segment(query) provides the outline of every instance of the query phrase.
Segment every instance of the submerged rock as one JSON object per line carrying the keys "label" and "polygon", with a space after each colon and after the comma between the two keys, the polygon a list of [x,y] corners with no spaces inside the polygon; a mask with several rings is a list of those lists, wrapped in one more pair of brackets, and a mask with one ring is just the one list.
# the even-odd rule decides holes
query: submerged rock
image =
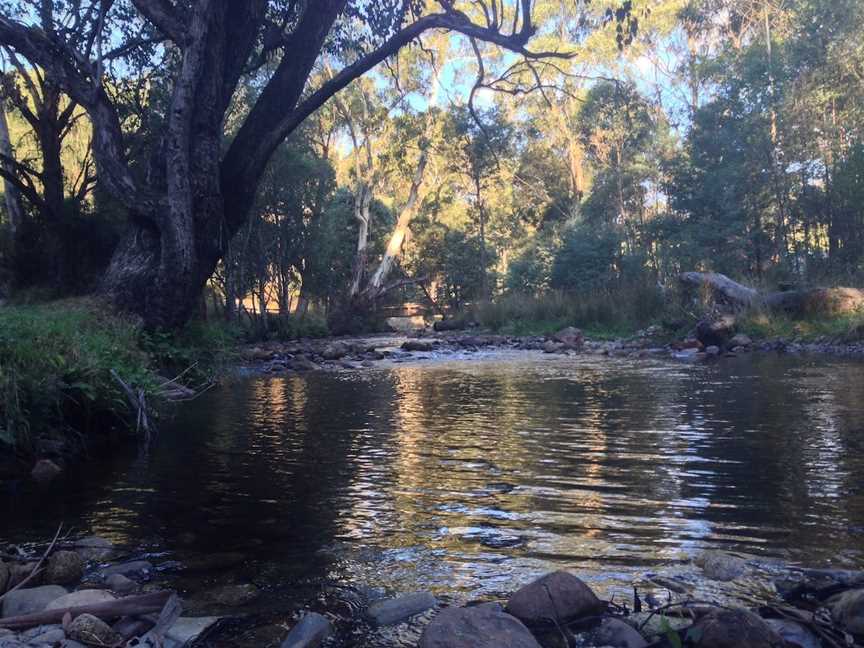
{"label": "submerged rock", "polygon": [[398,623],[432,608],[437,605],[437,599],[430,592],[416,592],[397,597],[397,598],[378,601],[371,604],[366,611],[367,618],[376,626],[383,626]]}
{"label": "submerged rock", "polygon": [[329,637],[333,634],[334,629],[330,621],[322,615],[313,612],[309,612],[303,616],[300,620],[291,630],[288,635],[282,643],[280,648],[317,648]]}
{"label": "submerged rock", "polygon": [[860,635],[864,635],[864,589],[857,589],[847,591],[833,598],[829,602],[830,610],[835,621],[841,624],[848,632]]}
{"label": "submerged rock", "polygon": [[740,648],[744,646],[748,648],[785,648],[786,644],[784,639],[771,628],[766,621],[754,613],[741,609],[719,609],[709,613],[700,619],[687,633],[689,637],[695,638],[700,648]]}
{"label": "submerged rock", "polygon": [[461,608],[450,608],[443,611],[426,627],[420,639],[419,648],[541,648],[539,643],[521,621],[491,605],[480,605],[475,607]]}
{"label": "submerged rock", "polygon": [[740,577],[747,571],[746,564],[741,558],[722,552],[716,551],[706,551],[694,560],[695,564],[703,569],[706,577],[713,580],[727,582]]}
{"label": "submerged rock", "polygon": [[2,602],[2,616],[6,617],[23,615],[42,611],[54,600],[67,594],[67,590],[57,585],[45,585],[45,586],[23,589],[7,592]]}
{"label": "submerged rock", "polygon": [[113,550],[113,543],[107,539],[95,536],[91,536],[76,541],[74,547],[76,551],[85,561],[94,560],[102,560],[108,557]]}
{"label": "submerged rock", "polygon": [[54,553],[49,557],[46,573],[46,580],[51,583],[63,585],[68,585],[78,582],[82,578],[84,570],[84,561],[77,552],[73,551],[62,550]]}
{"label": "submerged rock", "polygon": [[102,573],[105,578],[115,574],[120,574],[126,576],[133,574],[147,574],[153,570],[153,565],[149,561],[143,560],[136,560],[107,567]]}
{"label": "submerged rock", "polygon": [[52,601],[45,609],[50,610],[76,607],[86,605],[99,604],[115,600],[117,598],[112,594],[104,590],[90,589],[76,591],[59,597]]}
{"label": "submerged rock", "polygon": [[557,621],[565,621],[597,614],[604,609],[605,605],[583,581],[574,575],[564,571],[558,571],[546,575],[519,589],[508,600],[506,611],[527,624],[544,624]]}

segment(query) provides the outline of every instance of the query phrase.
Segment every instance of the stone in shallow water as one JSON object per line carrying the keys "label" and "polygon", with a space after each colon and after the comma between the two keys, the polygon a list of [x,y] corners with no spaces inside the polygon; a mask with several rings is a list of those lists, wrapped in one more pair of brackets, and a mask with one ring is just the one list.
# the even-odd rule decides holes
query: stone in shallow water
{"label": "stone in shallow water", "polygon": [[127,577],[121,574],[112,574],[105,579],[106,586],[113,591],[121,594],[131,592],[137,587],[136,583]]}
{"label": "stone in shallow water", "polygon": [[706,551],[694,560],[695,564],[703,569],[705,576],[710,579],[718,581],[730,581],[740,577],[747,571],[746,564],[741,558],[722,552],[716,551]]}
{"label": "stone in shallow water", "polygon": [[54,584],[65,585],[76,583],[82,578],[84,569],[84,561],[76,551],[58,551],[51,555],[49,559],[45,577],[47,581]]}
{"label": "stone in shallow water", "polygon": [[371,604],[366,611],[367,618],[376,626],[390,625],[401,622],[436,606],[438,601],[430,592],[416,592],[390,599],[379,601]]}
{"label": "stone in shallow water", "polygon": [[120,574],[126,576],[133,574],[147,573],[153,570],[153,565],[149,561],[143,560],[137,560],[110,566],[103,570],[102,573],[104,577],[108,577],[114,574]]}
{"label": "stone in shallow water", "polygon": [[639,632],[634,628],[625,622],[618,619],[608,618],[602,621],[600,625],[592,634],[592,638],[594,645],[601,646],[608,646],[616,648],[644,648],[649,645]]}
{"label": "stone in shallow water", "polygon": [[101,560],[107,558],[113,550],[113,543],[107,539],[95,536],[91,536],[76,541],[74,546],[77,553],[85,560]]}
{"label": "stone in shallow water", "polygon": [[445,609],[426,627],[420,639],[419,648],[540,648],[540,644],[525,626],[516,618],[491,605],[479,605],[474,607]]}
{"label": "stone in shallow water", "polygon": [[109,626],[105,622],[93,615],[89,614],[80,614],[68,625],[67,632],[70,638],[76,641],[90,645],[103,646],[110,646],[120,641],[121,637]]}
{"label": "stone in shallow water", "polygon": [[303,616],[299,622],[292,628],[288,635],[282,643],[280,648],[318,648],[327,638],[333,634],[334,630],[332,625],[328,619],[322,615],[313,612],[309,612]]}
{"label": "stone in shallow water", "polygon": [[54,600],[67,594],[67,590],[57,585],[44,586],[26,589],[20,589],[6,594],[2,602],[2,616],[6,617],[23,615],[42,611]]}
{"label": "stone in shallow water", "polygon": [[165,634],[164,648],[178,648],[189,645],[208,631],[217,623],[221,620],[221,617],[179,617]]}
{"label": "stone in shallow water", "polygon": [[52,646],[65,640],[67,636],[61,627],[56,627],[50,629],[44,630],[40,633],[28,638],[28,642],[32,645],[46,644]]}
{"label": "stone in shallow water", "polygon": [[564,571],[558,571],[546,575],[519,589],[508,600],[506,611],[527,624],[544,624],[556,621],[565,621],[595,615],[604,609],[605,605],[583,581],[574,575]]}

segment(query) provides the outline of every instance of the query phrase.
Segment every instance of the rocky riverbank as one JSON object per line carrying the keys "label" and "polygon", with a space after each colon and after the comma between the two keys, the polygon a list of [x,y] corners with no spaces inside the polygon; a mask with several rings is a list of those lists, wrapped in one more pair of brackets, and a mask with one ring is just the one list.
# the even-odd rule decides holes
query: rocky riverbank
{"label": "rocky riverbank", "polygon": [[[284,610],[290,622],[236,637],[226,628],[255,625],[253,607],[268,595],[247,582],[179,596],[167,586],[170,573],[215,568],[230,558],[225,556],[202,556],[184,563],[172,561],[124,560],[106,539],[91,537],[36,546],[3,548],[0,564],[0,648],[75,648],[129,645],[175,648],[198,645],[304,648],[354,646],[358,622],[373,631],[410,623],[422,623],[418,648],[568,648],[572,646],[626,648],[699,646],[703,648],[827,648],[860,646],[864,635],[864,572],[788,568],[773,582],[774,599],[755,608],[692,598],[674,579],[656,579],[654,590],[634,590],[631,600],[604,601],[574,573],[561,570],[541,576],[500,601],[476,601],[464,606],[448,606],[429,592],[359,597],[351,612],[358,620],[346,626],[344,610]],[[706,579],[721,581],[745,580],[750,576],[747,561],[730,554],[709,551],[695,560]],[[242,562],[242,554],[230,559]]]}

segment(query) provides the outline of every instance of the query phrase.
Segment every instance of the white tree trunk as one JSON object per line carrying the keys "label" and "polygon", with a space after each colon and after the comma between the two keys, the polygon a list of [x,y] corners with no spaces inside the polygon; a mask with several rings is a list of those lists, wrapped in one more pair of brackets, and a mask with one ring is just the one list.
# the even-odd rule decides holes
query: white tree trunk
{"label": "white tree trunk", "polygon": [[370,281],[365,291],[369,297],[374,298],[381,294],[385,287],[385,283],[401,251],[408,232],[409,226],[417,211],[419,201],[419,194],[428,160],[428,149],[423,149],[420,156],[410,190],[408,199],[399,216],[397,222],[389,240],[386,251]]}
{"label": "white tree trunk", "polygon": [[368,253],[368,240],[371,215],[372,189],[368,184],[361,182],[355,192],[354,209],[354,215],[358,223],[358,235],[356,255],[350,294],[352,298],[360,293],[365,272]]}
{"label": "white tree trunk", "polygon": [[[4,178],[4,194],[10,232],[13,236],[23,220],[23,210],[18,189],[9,181]],[[14,152],[12,148],[6,115],[5,107],[0,99],[0,157],[0,164],[7,173],[14,174],[15,170],[11,162]]]}

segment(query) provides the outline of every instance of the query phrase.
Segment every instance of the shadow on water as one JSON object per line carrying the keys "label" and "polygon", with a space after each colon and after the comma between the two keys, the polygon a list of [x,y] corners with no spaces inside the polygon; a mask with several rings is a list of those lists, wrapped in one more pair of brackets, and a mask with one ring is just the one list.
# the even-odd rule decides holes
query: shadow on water
{"label": "shadow on water", "polygon": [[4,538],[47,537],[59,521],[179,560],[226,551],[242,551],[244,564],[232,570],[215,569],[176,582],[186,592],[217,583],[251,580],[269,593],[262,608],[282,613],[323,599],[329,587],[359,586],[399,591],[429,589],[458,600],[502,595],[546,569],[573,568],[603,594],[627,596],[647,572],[686,573],[690,557],[707,547],[744,553],[758,561],[861,567],[864,556],[864,365],[841,361],[760,355],[701,365],[589,358],[442,363],[377,370],[244,379],[189,404],[166,426],[147,462],[127,455],[90,463],[51,492],[23,492],[4,503]]}

